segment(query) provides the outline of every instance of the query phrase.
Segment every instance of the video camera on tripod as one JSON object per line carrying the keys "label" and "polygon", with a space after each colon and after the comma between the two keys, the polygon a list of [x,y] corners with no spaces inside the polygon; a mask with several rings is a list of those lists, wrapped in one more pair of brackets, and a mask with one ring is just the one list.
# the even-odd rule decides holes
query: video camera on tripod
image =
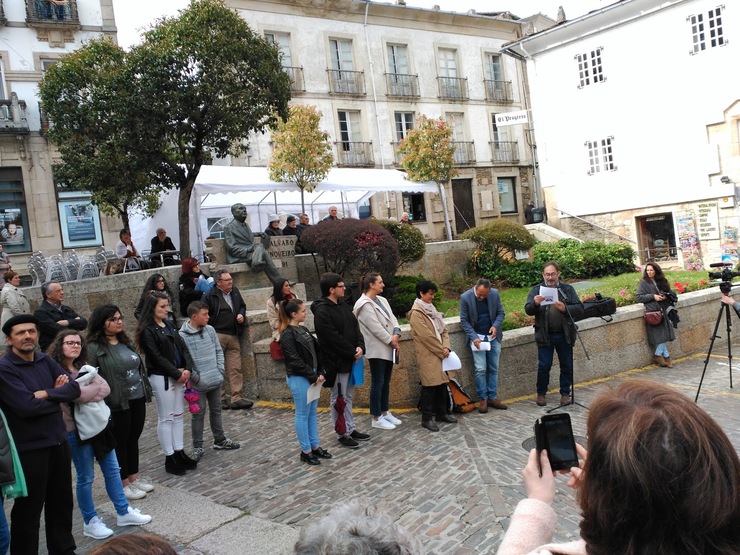
{"label": "video camera on tripod", "polygon": [[720,279],[721,281],[719,285],[721,292],[725,295],[729,295],[733,284],[730,281],[735,277],[740,277],[740,272],[732,271],[731,268],[734,265],[730,262],[722,262],[718,263],[709,264],[711,268],[724,268],[720,271],[708,272],[709,279]]}

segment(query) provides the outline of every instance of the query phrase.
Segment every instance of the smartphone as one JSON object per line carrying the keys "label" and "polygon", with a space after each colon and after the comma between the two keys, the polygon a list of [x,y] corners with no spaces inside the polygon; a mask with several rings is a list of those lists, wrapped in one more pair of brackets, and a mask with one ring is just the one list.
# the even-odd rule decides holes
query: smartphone
{"label": "smartphone", "polygon": [[543,416],[536,421],[534,427],[537,455],[537,459],[540,476],[542,475],[542,469],[540,465],[540,452],[546,448],[552,471],[565,470],[578,466],[578,459],[575,441],[572,429],[570,415],[566,413]]}
{"label": "smartphone", "polygon": [[400,354],[398,349],[393,349],[392,354],[392,360],[393,364],[399,364],[400,360]]}

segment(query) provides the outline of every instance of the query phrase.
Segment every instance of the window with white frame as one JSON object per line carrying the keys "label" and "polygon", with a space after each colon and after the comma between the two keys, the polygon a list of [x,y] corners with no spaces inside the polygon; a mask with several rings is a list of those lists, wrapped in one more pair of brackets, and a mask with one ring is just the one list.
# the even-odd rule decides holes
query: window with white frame
{"label": "window with white frame", "polygon": [[689,22],[692,36],[692,49],[689,54],[696,54],[706,49],[720,46],[724,46],[727,42],[724,37],[722,21],[722,12],[725,6],[721,5],[708,11],[706,14],[702,13],[694,14],[687,17],[687,21]]}
{"label": "window with white frame", "polygon": [[397,44],[387,44],[388,68],[389,73],[403,75],[409,74],[408,51],[407,45]]}
{"label": "window with white frame", "polygon": [[456,49],[440,48],[438,52],[439,62],[439,73],[440,77],[451,78],[458,78],[456,55]]}
{"label": "window with white frame", "polygon": [[4,60],[2,56],[0,56],[0,100],[6,99],[5,92],[5,79],[4,64]]}
{"label": "window with white frame", "polygon": [[600,140],[588,141],[585,144],[587,149],[589,162],[589,169],[588,174],[593,175],[602,171],[615,171],[617,167],[614,161],[613,150],[614,137],[610,136]]}
{"label": "window with white frame", "polygon": [[277,46],[281,54],[281,62],[283,67],[292,67],[293,65],[290,44],[290,33],[266,31],[265,34],[266,38]]}
{"label": "window with white frame", "polygon": [[460,142],[465,140],[464,113],[460,112],[446,112],[446,119],[452,129],[452,137],[454,142]]}
{"label": "window with white frame", "polygon": [[413,130],[414,126],[414,112],[395,112],[394,116],[395,118],[395,128],[396,140],[399,142],[405,138],[409,131]]}
{"label": "window with white frame", "polygon": [[605,81],[602,64],[602,56],[603,48],[601,47],[586,53],[578,54],[574,57],[578,64],[579,80],[578,88],[582,88],[589,85]]}
{"label": "window with white frame", "polygon": [[340,131],[340,140],[344,146],[343,147],[345,150],[349,150],[349,143],[362,141],[360,118],[360,111],[338,111],[338,119]]}
{"label": "window with white frame", "polygon": [[503,73],[502,58],[500,54],[487,53],[485,56],[485,63],[484,68],[487,80],[498,81],[503,81]]}
{"label": "window with white frame", "polygon": [[517,213],[517,208],[515,182],[515,177],[498,177],[497,182],[498,188],[500,209],[502,213]]}
{"label": "window with white frame", "polygon": [[347,39],[329,39],[332,69],[336,70],[353,71],[352,41]]}

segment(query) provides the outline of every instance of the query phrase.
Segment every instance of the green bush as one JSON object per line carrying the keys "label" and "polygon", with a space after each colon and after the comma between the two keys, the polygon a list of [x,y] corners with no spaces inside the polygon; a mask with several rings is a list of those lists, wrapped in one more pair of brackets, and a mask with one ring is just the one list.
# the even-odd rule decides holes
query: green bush
{"label": "green bush", "polygon": [[[420,281],[428,279],[422,275],[412,276],[404,276],[396,275],[389,281],[384,280],[386,284],[383,295],[388,300],[394,314],[398,317],[405,317],[408,312],[411,308],[416,297],[416,284]],[[433,304],[438,308],[444,296],[444,291],[440,288],[434,296]]]}
{"label": "green bush", "polygon": [[562,277],[566,279],[573,278],[592,278],[625,273],[634,271],[634,264],[635,250],[627,243],[605,243],[598,241],[588,241],[582,243],[574,239],[563,239],[553,243],[537,243],[533,248],[535,265],[541,267],[549,261],[555,261],[560,267]]}
{"label": "green bush", "polygon": [[575,239],[562,239],[553,243],[537,243],[534,247],[534,261],[541,269],[548,261],[553,261],[557,263],[561,270],[561,277],[565,279],[582,277],[586,277],[585,265],[583,260],[582,243]]}
{"label": "green bush", "polygon": [[516,222],[504,219],[497,219],[486,224],[469,230],[462,234],[462,238],[471,240],[476,243],[478,250],[488,253],[502,260],[513,259],[516,251],[528,251],[534,244],[534,238],[524,226]]}
{"label": "green bush", "polygon": [[376,220],[376,223],[385,228],[398,243],[399,259],[399,268],[404,264],[414,262],[419,260],[424,256],[426,248],[424,235],[414,225],[402,224],[385,220]]}
{"label": "green bush", "polygon": [[510,287],[530,287],[535,285],[542,280],[542,268],[536,264],[527,260],[523,260],[503,265],[500,269],[499,274],[500,280]]}

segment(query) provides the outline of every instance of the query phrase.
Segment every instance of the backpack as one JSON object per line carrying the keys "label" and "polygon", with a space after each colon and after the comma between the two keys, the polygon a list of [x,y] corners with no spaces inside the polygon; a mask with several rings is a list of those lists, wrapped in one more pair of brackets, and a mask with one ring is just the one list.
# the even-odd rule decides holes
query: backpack
{"label": "backpack", "polygon": [[452,412],[459,413],[467,413],[472,411],[476,408],[476,404],[472,399],[465,391],[456,378],[451,378],[447,385],[449,396],[449,408]]}

